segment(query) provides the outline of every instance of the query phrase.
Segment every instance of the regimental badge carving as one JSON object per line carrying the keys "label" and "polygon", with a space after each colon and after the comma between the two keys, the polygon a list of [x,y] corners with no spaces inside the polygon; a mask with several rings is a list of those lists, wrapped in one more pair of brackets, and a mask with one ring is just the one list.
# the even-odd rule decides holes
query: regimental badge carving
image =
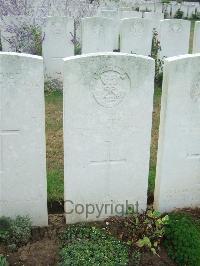
{"label": "regimental badge carving", "polygon": [[197,76],[197,77],[194,81],[191,88],[190,95],[193,101],[196,102],[200,102],[200,72]]}
{"label": "regimental badge carving", "polygon": [[127,73],[126,73],[120,68],[111,66],[106,68],[101,69],[98,73],[95,73],[95,77],[92,83],[92,89],[91,87],[93,97],[98,104],[104,107],[111,108],[121,103],[129,91],[130,89],[131,84],[130,79]]}
{"label": "regimental badge carving", "polygon": [[142,22],[138,22],[134,23],[134,24],[131,29],[131,34],[134,35],[141,36],[144,30],[144,27]]}
{"label": "regimental badge carving", "polygon": [[173,31],[174,33],[178,33],[182,31],[182,25],[179,23],[175,23],[170,26],[172,32]]}

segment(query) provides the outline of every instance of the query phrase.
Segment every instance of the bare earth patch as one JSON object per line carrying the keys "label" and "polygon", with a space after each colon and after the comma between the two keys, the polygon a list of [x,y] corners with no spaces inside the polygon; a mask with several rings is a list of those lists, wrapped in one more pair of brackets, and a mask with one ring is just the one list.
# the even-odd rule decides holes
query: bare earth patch
{"label": "bare earth patch", "polygon": [[[27,245],[22,247],[18,249],[18,251],[13,253],[8,251],[6,247],[2,245],[0,247],[0,254],[4,254],[7,258],[8,261],[11,266],[17,265],[22,266],[22,265],[29,266],[50,266],[57,265],[59,257],[58,258],[60,244],[59,239],[59,235],[63,232],[66,227],[64,217],[63,215],[55,215],[49,215],[49,226],[44,228],[33,228],[32,233],[32,239]],[[158,256],[151,253],[147,252],[142,253],[140,265],[143,266],[172,266],[176,265],[169,259],[164,249],[162,248]],[[116,228],[112,228],[112,230],[116,235],[121,233],[121,232],[116,224]],[[92,224],[98,227],[105,227],[105,222]]]}
{"label": "bare earth patch", "polygon": [[58,235],[64,230],[65,224],[63,215],[49,215],[49,226],[42,228],[33,228],[32,233],[32,238],[30,242],[25,246],[19,248],[17,252],[10,252],[3,246],[0,247],[0,253],[5,254],[10,266],[15,265],[47,266],[56,265],[58,261],[59,247],[59,240]]}

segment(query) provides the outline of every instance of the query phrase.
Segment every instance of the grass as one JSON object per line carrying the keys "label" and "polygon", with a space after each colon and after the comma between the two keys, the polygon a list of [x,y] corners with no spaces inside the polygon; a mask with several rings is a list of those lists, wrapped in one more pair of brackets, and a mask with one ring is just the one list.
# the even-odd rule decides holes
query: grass
{"label": "grass", "polygon": [[152,199],[155,184],[156,166],[157,156],[158,140],[159,130],[160,114],[161,96],[161,92],[162,92],[161,88],[156,88],[154,94],[154,103],[153,118],[152,129],[151,146],[150,165],[149,175],[148,194]]}
{"label": "grass", "polygon": [[[46,126],[47,148],[47,167],[48,189],[48,201],[51,202],[57,201],[62,202],[63,200],[64,180],[63,143],[63,136],[62,113],[63,113],[62,106],[63,97],[62,92],[56,91],[58,92],[48,92],[45,94],[46,108]],[[160,100],[161,96],[161,89],[155,89],[154,101],[153,124],[152,134],[151,155],[150,163],[149,186],[149,195],[153,195],[154,187],[155,175],[156,163],[157,145],[159,125]]]}
{"label": "grass", "polygon": [[62,102],[63,98],[62,93],[62,92],[56,91],[52,92],[48,92],[45,94],[46,110],[46,128],[47,150],[47,168],[48,190],[48,202],[55,201],[63,201],[64,181],[64,164],[63,159],[64,155],[63,148],[63,125],[62,120],[63,106]]}

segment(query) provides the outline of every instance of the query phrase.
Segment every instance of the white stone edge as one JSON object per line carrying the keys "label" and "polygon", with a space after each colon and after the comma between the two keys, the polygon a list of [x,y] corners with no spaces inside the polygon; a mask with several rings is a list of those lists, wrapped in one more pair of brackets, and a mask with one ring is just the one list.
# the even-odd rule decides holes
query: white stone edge
{"label": "white stone edge", "polygon": [[182,24],[182,22],[186,24],[191,24],[191,21],[183,19],[176,19],[172,18],[170,19],[161,19],[160,22],[166,22],[171,21],[175,22],[176,20],[176,22],[181,21]]}
{"label": "white stone edge", "polygon": [[81,18],[81,21],[89,20],[96,19],[105,20],[110,21],[114,21],[114,19],[102,16],[94,16],[92,17],[87,17]]}
{"label": "white stone edge", "polygon": [[187,59],[189,58],[193,58],[200,57],[200,53],[195,53],[197,54],[187,54],[181,55],[170,57],[164,59],[165,62],[173,62],[179,60]]}
{"label": "white stone edge", "polygon": [[129,18],[123,18],[119,20],[122,21],[132,21],[130,20],[135,21],[137,18],[137,20],[146,21],[152,21],[152,20],[148,18],[136,17],[133,17]]}
{"label": "white stone edge", "polygon": [[15,56],[25,58],[30,58],[39,60],[43,61],[43,57],[41,56],[33,55],[24,53],[10,52],[0,52],[0,56],[4,55],[5,56]]}
{"label": "white stone edge", "polygon": [[154,59],[150,57],[142,55],[130,54],[126,53],[112,52],[100,52],[98,53],[90,53],[82,55],[73,56],[64,58],[62,60],[65,62],[69,61],[74,60],[85,58],[89,58],[101,56],[114,56],[119,57],[123,56],[130,57],[139,58],[147,60],[154,62]]}

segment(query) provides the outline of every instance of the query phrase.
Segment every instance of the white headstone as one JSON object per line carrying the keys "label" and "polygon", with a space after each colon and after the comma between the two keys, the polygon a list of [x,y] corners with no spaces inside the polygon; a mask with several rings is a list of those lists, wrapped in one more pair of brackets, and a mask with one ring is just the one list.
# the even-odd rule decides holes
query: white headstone
{"label": "white headstone", "polygon": [[116,10],[100,10],[100,16],[106,17],[107,18],[114,19],[118,18],[118,11]]}
{"label": "white headstone", "polygon": [[199,7],[200,3],[198,2],[189,2],[188,5],[194,5],[195,7]]}
{"label": "white headstone", "polygon": [[184,4],[182,4],[181,7],[181,9],[180,9],[183,13],[183,18],[187,18],[188,16],[188,6]]}
{"label": "white headstone", "polygon": [[115,49],[116,43],[116,29],[114,28],[118,25],[116,25],[114,20],[108,18],[100,17],[89,17],[91,18],[86,18],[82,19],[82,54],[100,52],[111,52]]}
{"label": "white headstone", "polygon": [[200,61],[200,55],[184,55],[167,59],[164,68],[164,75],[161,114],[161,119],[158,151],[156,185],[155,192],[155,208],[163,212],[171,211],[177,208],[200,207],[200,143],[199,139],[200,133],[200,73],[199,69]]}
{"label": "white headstone", "polygon": [[117,50],[119,49],[119,31],[120,23],[119,14],[117,10],[101,10],[101,16],[115,20],[114,21],[115,25],[113,29],[113,30],[117,31],[115,33],[115,40],[116,38],[114,49]]}
{"label": "white headstone", "polygon": [[62,81],[62,64],[63,66],[62,58],[74,55],[74,46],[73,42],[74,32],[74,21],[72,18],[62,17],[48,17],[46,23],[44,30],[43,50],[43,54],[45,70],[45,75],[46,79],[56,79]]}
{"label": "white headstone", "polygon": [[[154,79],[154,60],[147,57],[117,53],[100,53],[98,54],[88,55],[64,59],[64,133],[65,165],[65,210],[67,223],[73,223],[83,221],[101,220],[111,215],[116,215],[116,210],[115,208],[117,204],[125,204],[126,200],[131,204],[138,202],[138,206],[139,211],[146,209],[147,203],[147,192],[151,134]],[[69,213],[78,203],[83,205],[92,204],[95,208],[94,213],[86,217],[86,213],[78,214],[74,212],[70,214]],[[96,203],[100,209],[105,204],[113,204],[113,213],[109,208],[106,214],[104,209],[98,218]],[[74,204],[72,207],[71,200]]]}
{"label": "white headstone", "polygon": [[189,51],[190,28],[191,23],[190,22],[190,21],[178,19],[165,19],[167,20],[162,20],[160,24],[159,36],[161,49],[160,54],[160,58],[173,56],[187,54]]}
{"label": "white headstone", "polygon": [[120,17],[121,19],[128,18],[142,18],[142,12],[134,11],[121,11],[120,13]]}
{"label": "white headstone", "polygon": [[198,7],[196,7],[196,13],[199,14],[200,12],[200,6]]}
{"label": "white headstone", "polygon": [[153,34],[153,24],[152,20],[145,19],[139,18],[133,18],[131,19],[125,19],[121,20],[120,41],[120,51],[126,53],[131,53],[141,55],[147,55],[147,56],[151,55],[152,40]]}
{"label": "white headstone", "polygon": [[164,17],[167,18],[171,18],[171,7],[172,9],[171,4],[164,3],[166,4],[163,5],[163,9]]}
{"label": "white headstone", "polygon": [[158,3],[155,4],[155,12],[160,13],[164,12],[163,11],[163,4],[158,2]]}
{"label": "white headstone", "polygon": [[170,3],[174,6],[175,5],[177,5],[177,1],[171,1]]}
{"label": "white headstone", "polygon": [[181,4],[177,3],[176,4],[172,4],[171,11],[171,17],[174,18],[177,13],[178,10],[181,10]]}
{"label": "white headstone", "polygon": [[194,32],[193,43],[193,53],[200,53],[200,22],[198,21],[196,21],[195,24]]}
{"label": "white headstone", "polygon": [[163,19],[164,19],[164,14],[159,12],[160,13],[156,12],[144,12],[144,18],[150,19],[154,20],[159,21]]}
{"label": "white headstone", "polygon": [[160,22],[163,18],[164,20],[164,15],[163,13],[151,12],[144,12],[144,18],[148,19],[153,21],[153,27],[158,30],[159,30]]}
{"label": "white headstone", "polygon": [[193,18],[191,17],[195,14],[196,10],[197,7],[194,5],[189,5],[188,8],[188,18]]}
{"label": "white headstone", "polygon": [[146,12],[146,4],[144,3],[140,3],[139,6],[139,11],[142,12]]}
{"label": "white headstone", "polygon": [[0,150],[0,216],[14,217],[18,215],[27,215],[31,218],[33,225],[44,226],[48,224],[47,205],[46,163],[45,130],[44,87],[43,70],[43,61],[41,57],[22,54],[10,53],[1,53],[0,58]]}

